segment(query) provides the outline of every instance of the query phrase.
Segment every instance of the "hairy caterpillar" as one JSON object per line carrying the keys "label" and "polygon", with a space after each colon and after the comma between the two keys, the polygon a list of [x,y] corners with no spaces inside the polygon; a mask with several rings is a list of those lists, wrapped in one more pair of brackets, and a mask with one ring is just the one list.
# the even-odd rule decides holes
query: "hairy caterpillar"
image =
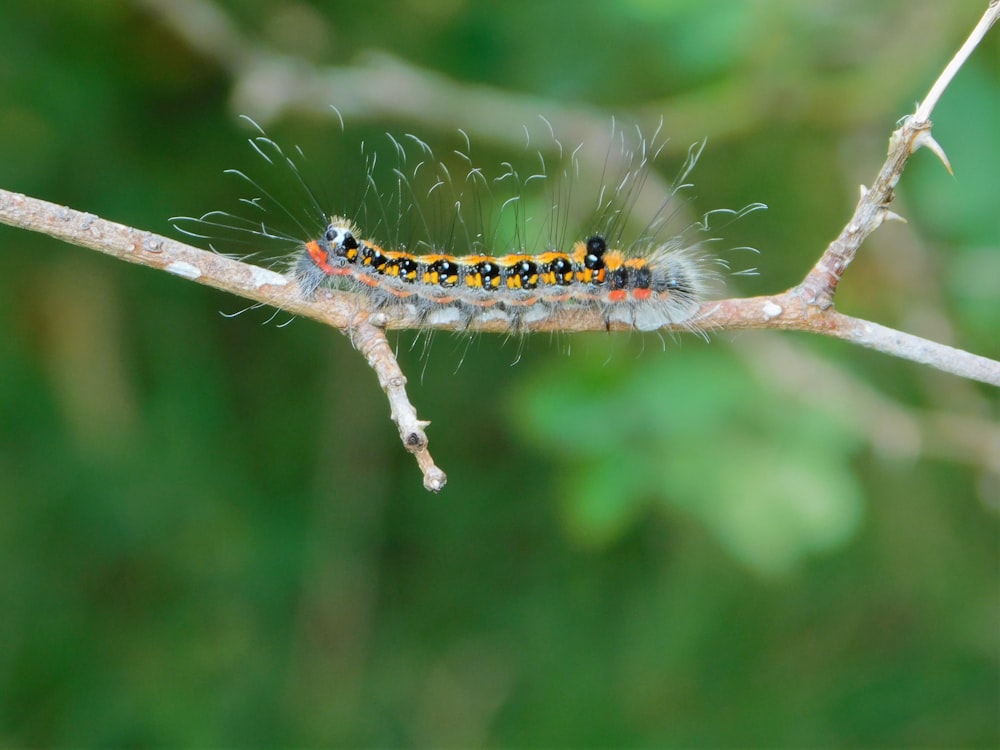
{"label": "hairy caterpillar", "polygon": [[[678,235],[662,238],[663,228],[672,215],[671,198],[690,185],[685,182],[705,144],[692,146],[680,174],[637,240],[624,247],[622,237],[635,203],[665,142],[640,137],[634,146],[613,125],[605,165],[605,184],[591,212],[589,231],[566,245],[566,206],[579,165],[579,148],[560,161],[562,171],[550,176],[538,151],[539,168],[525,178],[507,161],[494,179],[472,164],[468,149],[454,152],[470,165],[459,181],[452,178],[453,168],[435,159],[429,145],[411,135],[406,140],[417,148],[416,163],[407,169],[409,156],[403,143],[389,136],[399,164],[392,170],[395,189],[383,194],[373,174],[378,154],[367,154],[361,182],[364,186],[363,208],[355,211],[355,220],[328,214],[293,159],[254,122],[246,118],[259,131],[249,142],[270,167],[291,175],[298,195],[294,206],[280,200],[263,182],[229,169],[260,193],[241,202],[262,216],[252,219],[221,211],[173,221],[181,231],[200,238],[217,239],[210,230],[222,230],[250,241],[280,240],[297,246],[285,267],[308,297],[327,285],[367,296],[375,309],[404,304],[426,326],[463,329],[473,321],[497,321],[514,333],[550,316],[554,310],[597,309],[607,324],[620,323],[644,332],[675,324],[697,329],[697,313],[708,292],[720,279],[721,261],[704,254],[701,243],[688,241],[689,233],[708,231],[708,217],[719,212],[734,218],[761,207],[758,203],[737,211],[714,211]],[[426,251],[413,253],[397,237],[404,216],[428,227],[421,201],[440,200],[453,211],[451,238],[445,243],[430,240],[431,230],[413,245]],[[528,224],[521,201],[528,184],[548,181],[554,216],[538,222],[551,230],[537,253],[528,247]],[[515,213],[513,237],[507,237],[467,218],[470,205],[479,213],[501,185],[512,195],[500,201],[500,210]],[[385,246],[365,234],[366,218],[385,234],[397,233]],[[290,220],[292,230],[280,230],[278,219]],[[562,157],[562,144],[552,139]]]}

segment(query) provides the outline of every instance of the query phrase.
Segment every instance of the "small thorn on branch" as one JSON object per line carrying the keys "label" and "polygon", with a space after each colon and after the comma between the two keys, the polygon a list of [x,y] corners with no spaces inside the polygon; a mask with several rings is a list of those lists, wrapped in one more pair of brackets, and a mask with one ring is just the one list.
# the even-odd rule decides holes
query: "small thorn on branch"
{"label": "small thorn on branch", "polygon": [[929,129],[919,130],[912,142],[912,146],[911,153],[922,147],[927,148],[938,157],[950,174],[954,175],[953,169],[947,156],[944,150],[932,135]]}
{"label": "small thorn on branch", "polygon": [[884,209],[883,214],[883,221],[897,221],[905,224],[909,222],[907,222],[906,218],[894,211],[888,209]]}

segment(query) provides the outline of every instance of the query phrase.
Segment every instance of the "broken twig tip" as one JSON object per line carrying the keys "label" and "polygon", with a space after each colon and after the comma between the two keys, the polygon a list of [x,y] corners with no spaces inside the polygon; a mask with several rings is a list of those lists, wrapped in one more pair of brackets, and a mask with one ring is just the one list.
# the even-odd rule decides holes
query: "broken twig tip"
{"label": "broken twig tip", "polygon": [[436,467],[434,467],[424,473],[424,486],[426,490],[434,493],[438,493],[443,489],[447,482],[447,477],[445,473]]}

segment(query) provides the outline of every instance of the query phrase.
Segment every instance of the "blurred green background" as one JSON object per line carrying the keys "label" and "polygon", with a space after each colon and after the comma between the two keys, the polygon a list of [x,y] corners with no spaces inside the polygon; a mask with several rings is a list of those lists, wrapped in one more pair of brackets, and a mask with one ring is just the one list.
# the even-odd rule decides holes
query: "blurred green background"
{"label": "blurred green background", "polygon": [[[402,450],[376,379],[342,336],[306,320],[279,327],[266,309],[226,318],[244,303],[210,289],[0,225],[0,744],[7,746],[179,746],[996,747],[1000,741],[1000,569],[998,391],[839,342],[757,332],[668,341],[636,336],[531,337],[516,365],[518,342],[437,337],[428,356],[399,339],[411,393],[450,484],[438,497],[425,492],[411,457]],[[895,120],[912,109],[986,7],[985,1],[664,2],[221,2],[7,1],[0,26],[0,186],[175,237],[166,218],[232,206],[239,189],[221,170],[251,167],[243,112],[323,166],[385,130],[441,140],[464,127],[486,162],[512,158],[522,111],[664,125],[671,142],[662,173],[672,179],[688,144],[709,137],[695,174],[694,211],[761,201],[771,207],[726,229],[729,241],[759,248],[759,276],[734,280],[740,294],[776,292],[798,281],[849,216],[859,185],[874,178]],[[996,209],[1000,155],[1000,46],[996,29],[941,100],[934,127],[956,170],[952,179],[928,152],[917,153],[899,185],[897,208],[910,222],[880,228],[847,274],[837,299],[842,311],[994,357],[1000,356],[1000,237]],[[387,92],[365,75],[391,65],[430,73],[439,101],[404,83]],[[347,134],[323,111],[331,103],[346,111]]]}

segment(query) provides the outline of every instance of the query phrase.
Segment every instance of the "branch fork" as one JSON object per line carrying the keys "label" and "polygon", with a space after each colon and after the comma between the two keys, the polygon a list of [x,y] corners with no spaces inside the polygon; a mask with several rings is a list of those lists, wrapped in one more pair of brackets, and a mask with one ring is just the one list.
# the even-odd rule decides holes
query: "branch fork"
{"label": "branch fork", "polygon": [[[419,419],[405,392],[406,380],[386,336],[386,331],[427,325],[402,308],[380,311],[366,310],[364,299],[345,292],[332,292],[310,299],[303,295],[293,279],[274,272],[68,208],[0,189],[0,222],[38,232],[127,261],[152,267],[323,323],[344,332],[377,375],[404,447],[415,456],[427,490],[439,492],[448,480],[444,472],[436,466],[428,450],[427,421]],[[838,313],[833,302],[840,281],[866,238],[887,220],[906,221],[891,209],[894,189],[910,156],[923,147],[932,152],[951,174],[952,168],[943,148],[932,136],[930,116],[944,90],[1000,15],[1000,0],[993,0],[969,37],[938,78],[913,115],[903,118],[890,138],[887,158],[869,189],[863,186],[852,216],[800,284],[780,294],[752,298],[728,299],[706,303],[693,320],[699,329],[714,331],[748,329],[800,330],[838,338],[974,380],[1000,386],[1000,362]],[[605,331],[625,328],[621,323],[606,324],[598,311],[577,310],[561,312],[527,325],[527,331]],[[496,321],[474,321],[466,330],[479,333],[497,330]],[[454,324],[435,327],[454,330]],[[687,330],[681,324],[672,330]]]}

